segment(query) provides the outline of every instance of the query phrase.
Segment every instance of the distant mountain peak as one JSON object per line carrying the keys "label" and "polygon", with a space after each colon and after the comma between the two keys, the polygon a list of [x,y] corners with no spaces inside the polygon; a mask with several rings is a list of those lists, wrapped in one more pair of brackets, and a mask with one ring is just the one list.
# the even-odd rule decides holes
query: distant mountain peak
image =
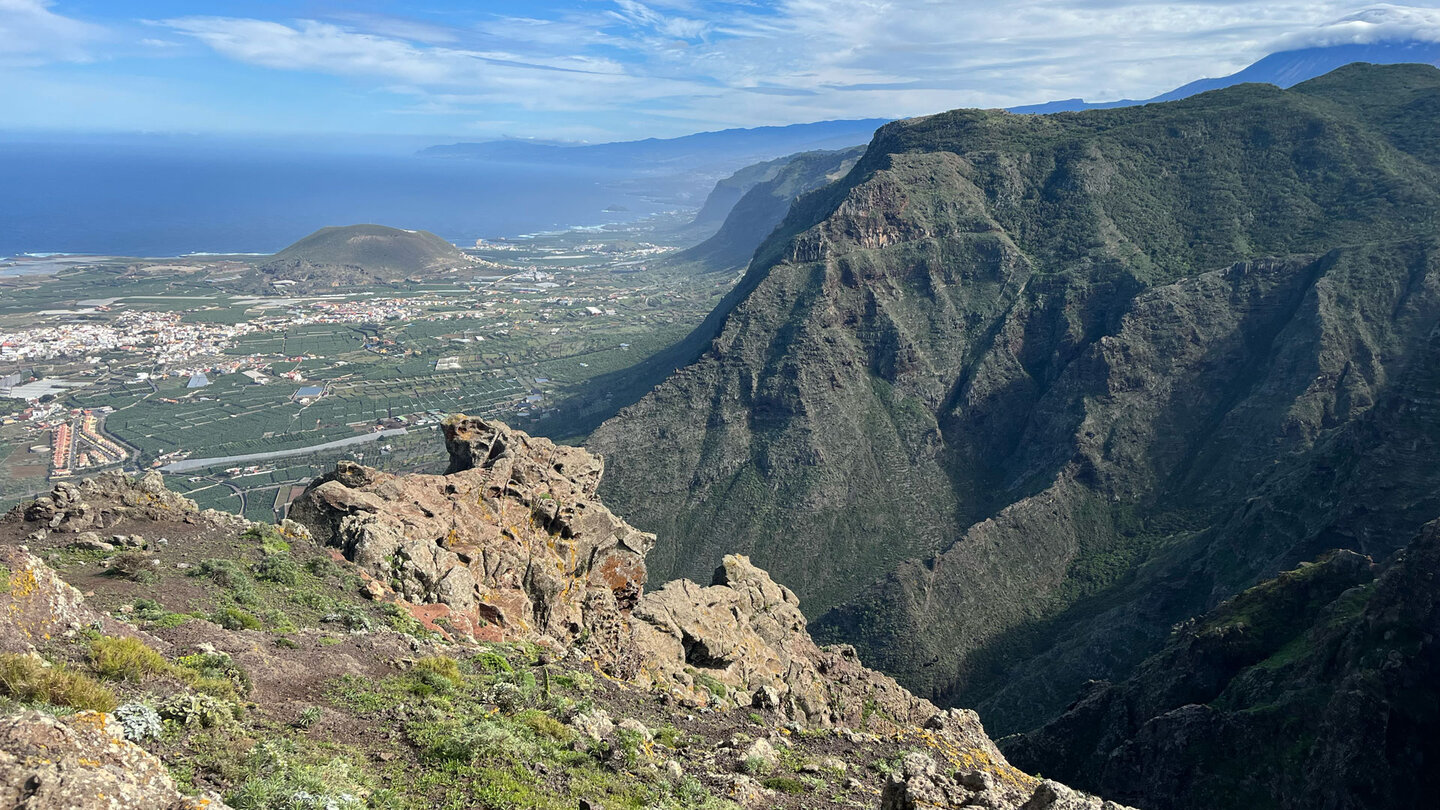
{"label": "distant mountain peak", "polygon": [[[1420,63],[1440,66],[1440,11],[1436,12],[1437,26],[1433,29],[1418,25],[1407,29],[1408,36],[1365,41],[1364,30],[1373,33],[1396,30],[1393,24],[1364,23],[1367,28],[1351,30],[1338,20],[1328,38],[1312,32],[1287,44],[1295,46],[1268,55],[1240,71],[1223,77],[1197,79],[1168,92],[1144,99],[1128,99],[1100,102],[1090,102],[1078,98],[1008,108],[1011,113],[1043,114],[1094,109],[1106,109],[1182,99],[1204,92],[1246,83],[1262,83],[1288,88],[1346,65],[1359,62],[1378,64]],[[1350,30],[1350,41],[1340,41],[1341,30]],[[1385,12],[1378,7],[1367,11]]]}

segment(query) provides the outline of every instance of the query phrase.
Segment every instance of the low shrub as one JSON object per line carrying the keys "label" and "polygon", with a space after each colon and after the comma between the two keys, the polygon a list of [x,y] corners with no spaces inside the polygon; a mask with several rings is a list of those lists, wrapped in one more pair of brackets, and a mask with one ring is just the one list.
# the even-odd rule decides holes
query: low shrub
{"label": "low shrub", "polygon": [[259,617],[271,630],[284,633],[293,632],[298,629],[293,620],[281,610],[272,608],[261,612]]}
{"label": "low shrub", "polygon": [[439,655],[423,657],[416,661],[413,667],[414,672],[427,672],[441,677],[456,685],[463,684],[465,679],[459,668],[458,663],[455,659]]}
{"label": "low shrub", "polygon": [[284,553],[290,551],[290,546],[277,527],[265,525],[267,526],[253,526],[241,533],[241,538],[259,541],[263,553],[270,554]]}
{"label": "low shrub", "polygon": [[317,591],[307,590],[297,590],[287,593],[287,599],[291,602],[321,613],[329,613],[335,610],[337,603],[333,598]]}
{"label": "low shrub", "polygon": [[773,763],[760,755],[747,757],[741,764],[741,770],[745,773],[751,776],[760,776],[769,773],[773,768]]}
{"label": "low shrub", "polygon": [[103,677],[114,680],[141,681],[146,677],[163,675],[171,672],[171,665],[164,657],[137,638],[104,636],[91,642],[90,657],[92,667]]}
{"label": "low shrub", "polygon": [[234,631],[243,630],[259,630],[263,626],[260,620],[252,614],[235,606],[225,606],[219,608],[210,615],[210,620],[225,629]]}
{"label": "low shrub", "polygon": [[[226,653],[198,653],[180,657],[176,662],[176,666],[183,675],[188,684],[198,691],[209,693],[218,697],[227,698],[249,693],[252,688],[252,682],[249,674]],[[228,689],[216,684],[206,682],[217,682],[228,685]]]}
{"label": "low shrub", "polygon": [[291,587],[299,585],[302,577],[301,569],[287,553],[277,553],[267,554],[255,567],[255,574],[257,579]]}
{"label": "low shrub", "polygon": [[170,612],[155,600],[142,598],[135,601],[130,615],[134,618],[151,625],[161,628],[173,628],[185,623],[194,617],[184,614]]}
{"label": "low shrub", "polygon": [[347,760],[336,757],[324,762],[304,763],[291,743],[267,740],[254,747],[246,758],[246,766],[252,775],[226,797],[229,804],[238,810],[363,810],[367,805],[361,797],[367,793],[363,771]]}
{"label": "low shrub", "polygon": [[792,777],[777,776],[764,779],[760,783],[766,788],[779,792],[794,795],[802,795],[810,792],[810,787],[800,780]]}
{"label": "low shrub", "polygon": [[512,671],[512,667],[503,655],[493,650],[484,650],[472,657],[472,662],[477,670],[484,673],[508,673]]}
{"label": "low shrub", "polygon": [[177,694],[167,699],[157,707],[158,714],[165,719],[173,721],[183,726],[209,728],[227,725],[235,719],[236,705],[207,694]]}
{"label": "low shrub", "polygon": [[122,552],[112,557],[105,573],[110,576],[126,579],[144,584],[155,582],[158,578],[156,571],[158,560],[151,555],[141,552]]}
{"label": "low shrub", "polygon": [[538,736],[557,741],[566,741],[572,736],[571,730],[563,723],[546,713],[536,710],[527,710],[519,716],[519,721]]}
{"label": "low shrub", "polygon": [[305,729],[311,727],[322,717],[324,712],[321,706],[310,706],[300,712],[293,724],[297,728]]}
{"label": "low shrub", "polygon": [[192,570],[192,575],[207,578],[224,589],[233,591],[246,589],[252,584],[242,565],[232,560],[226,559],[210,559],[202,562]]}
{"label": "low shrub", "polygon": [[36,702],[79,709],[108,712],[115,709],[117,700],[113,692],[95,679],[62,665],[47,666],[40,660],[32,656],[13,654],[0,654],[0,689],[8,696],[24,702]]}
{"label": "low shrub", "polygon": [[374,627],[370,619],[361,608],[350,606],[345,606],[323,617],[322,622],[336,624],[351,632],[368,632]]}
{"label": "low shrub", "polygon": [[325,557],[312,557],[306,561],[304,565],[305,569],[315,576],[322,579],[340,575],[340,567],[332,560]]}
{"label": "low shrub", "polygon": [[595,685],[594,676],[587,672],[579,671],[569,671],[556,674],[553,679],[556,685],[562,688],[570,689],[584,693],[592,691]]}
{"label": "low shrub", "polygon": [[122,728],[123,736],[132,743],[160,737],[163,731],[161,719],[158,713],[148,705],[132,702],[120,706],[112,712]]}

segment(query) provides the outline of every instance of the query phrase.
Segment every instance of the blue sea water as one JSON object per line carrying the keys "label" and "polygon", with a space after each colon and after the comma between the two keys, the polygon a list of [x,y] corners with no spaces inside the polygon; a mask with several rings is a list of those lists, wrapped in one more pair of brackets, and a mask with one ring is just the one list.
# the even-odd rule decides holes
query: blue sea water
{"label": "blue sea water", "polygon": [[636,193],[635,177],[593,168],[501,164],[390,153],[329,152],[318,149],[257,148],[235,143],[46,143],[0,142],[0,257],[47,252],[142,256],[173,256],[196,252],[272,253],[323,226],[368,223],[427,230],[465,246],[474,240],[630,220],[670,207]]}

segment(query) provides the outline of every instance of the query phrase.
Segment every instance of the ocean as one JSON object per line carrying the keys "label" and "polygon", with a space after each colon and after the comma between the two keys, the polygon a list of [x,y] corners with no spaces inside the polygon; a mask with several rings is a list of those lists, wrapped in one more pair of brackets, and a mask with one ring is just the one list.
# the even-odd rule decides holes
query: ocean
{"label": "ocean", "polygon": [[427,230],[464,246],[476,240],[628,221],[676,207],[674,200],[658,201],[633,174],[589,168],[503,164],[392,153],[327,152],[320,149],[259,148],[235,143],[46,143],[0,142],[0,258],[26,253],[76,253],[150,257],[206,253],[272,253],[324,226],[366,223]]}

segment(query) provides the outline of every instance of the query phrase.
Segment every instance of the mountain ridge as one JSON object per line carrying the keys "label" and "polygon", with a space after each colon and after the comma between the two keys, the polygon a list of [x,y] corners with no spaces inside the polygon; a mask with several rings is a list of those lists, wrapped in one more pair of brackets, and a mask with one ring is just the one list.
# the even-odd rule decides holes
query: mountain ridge
{"label": "mountain ridge", "polygon": [[[849,642],[922,695],[973,703],[1002,731],[1023,729],[1062,708],[1084,678],[1124,672],[1159,645],[1168,626],[1255,580],[1318,554],[1314,546],[1337,532],[1373,538],[1374,515],[1316,512],[1307,526],[1250,549],[1214,540],[1223,530],[1250,539],[1305,493],[1285,484],[1362,430],[1397,431],[1432,382],[1389,385],[1419,369],[1435,290],[1429,225],[1438,204],[1434,153],[1423,137],[1440,73],[1431,68],[1352,66],[1288,90],[1250,84],[1152,107],[1038,117],[963,110],[885,126],[847,180],[802,198],[752,262],[705,355],[596,432],[588,446],[614,458],[643,443],[652,452],[643,468],[618,461],[603,493],[639,525],[691,543],[654,552],[658,571],[685,570],[685,560],[722,541],[749,553],[797,589],[810,609],[844,605],[815,623],[822,637]],[[1404,477],[1375,503],[1418,503],[1391,516],[1399,528],[1418,520],[1434,476],[1407,460]],[[1274,480],[1269,509],[1246,514],[1237,483],[1247,475]],[[1434,457],[1425,424],[1379,442],[1384,457],[1419,439],[1415,459]],[[1338,498],[1367,485],[1359,473],[1324,484]],[[900,570],[875,588],[841,570]],[[1272,469],[1272,455],[1287,445],[1304,461]],[[1157,367],[1129,372],[1126,352],[1139,352]],[[1157,326],[1177,317],[1191,346]],[[1125,432],[1126,407],[1153,426]],[[1190,566],[1209,573],[1176,580],[1160,574]],[[1048,645],[1068,638],[1075,648],[1042,658]],[[1140,386],[1105,409],[1087,404]],[[1184,406],[1196,402],[1209,412],[1186,418]],[[1239,461],[1229,473],[1218,461],[1233,452]],[[1174,423],[1185,433],[1158,445]]]}
{"label": "mountain ridge", "polygon": [[1144,99],[1126,99],[1104,102],[1090,102],[1077,98],[1007,108],[1012,112],[1028,114],[1043,114],[1123,107],[1177,100],[1199,93],[1245,83],[1268,83],[1285,89],[1352,63],[1389,64],[1416,63],[1440,66],[1440,43],[1417,40],[1391,40],[1369,44],[1342,44],[1296,49],[1272,53],[1237,72],[1223,77],[1198,79],[1166,92]]}

